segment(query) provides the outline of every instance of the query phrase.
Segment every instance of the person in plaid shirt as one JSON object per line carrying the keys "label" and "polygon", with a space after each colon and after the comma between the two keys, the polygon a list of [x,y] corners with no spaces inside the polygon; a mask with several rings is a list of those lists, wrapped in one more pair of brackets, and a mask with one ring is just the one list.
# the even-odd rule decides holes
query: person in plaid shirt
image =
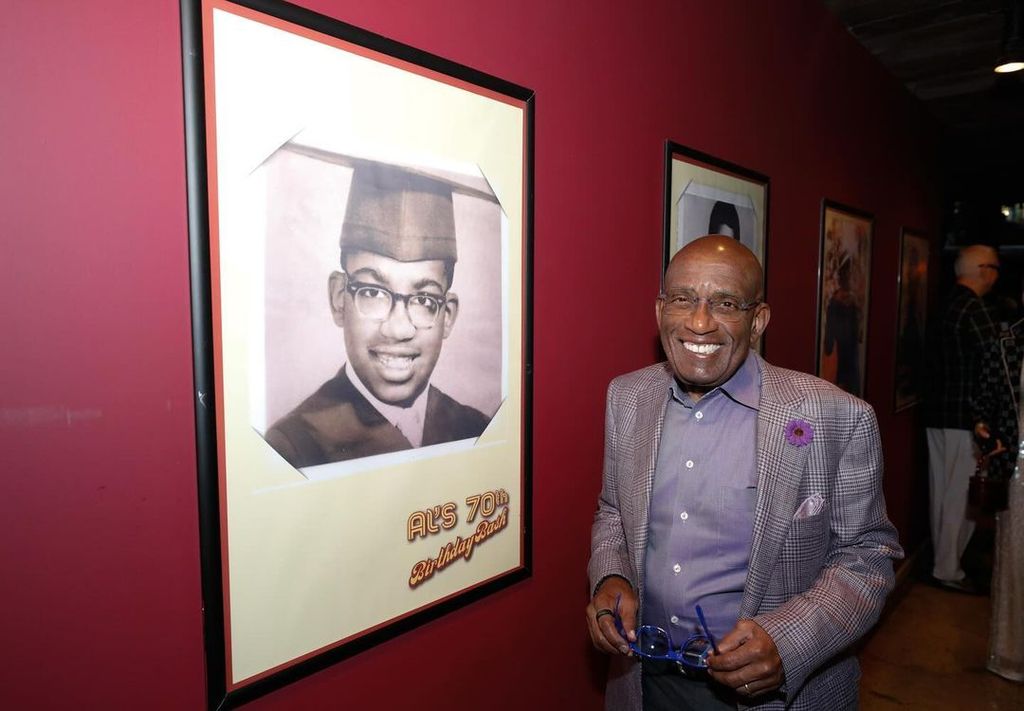
{"label": "person in plaid shirt", "polygon": [[983,297],[991,291],[999,276],[999,260],[995,248],[984,245],[972,245],[962,249],[955,263],[956,283],[948,297],[941,321],[933,335],[931,351],[931,384],[926,426],[929,454],[930,510],[931,532],[934,556],[932,575],[938,584],[949,589],[970,593],[979,591],[962,569],[960,560],[974,529],[974,522],[966,518],[969,479],[975,470],[976,456],[972,433],[978,414],[978,369],[984,356],[995,345],[997,330]]}

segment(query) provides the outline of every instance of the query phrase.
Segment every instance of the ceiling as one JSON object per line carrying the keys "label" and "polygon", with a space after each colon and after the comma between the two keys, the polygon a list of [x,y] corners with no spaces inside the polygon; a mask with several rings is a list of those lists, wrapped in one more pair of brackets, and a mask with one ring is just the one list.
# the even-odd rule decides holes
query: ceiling
{"label": "ceiling", "polygon": [[1004,30],[1014,2],[1024,11],[1024,0],[824,0],[825,5],[836,15],[854,37],[919,98],[944,128],[943,155],[947,172],[958,176],[1004,174],[1012,179],[1020,170],[1024,156],[1024,82],[1020,73],[998,76],[992,71],[1002,50]]}

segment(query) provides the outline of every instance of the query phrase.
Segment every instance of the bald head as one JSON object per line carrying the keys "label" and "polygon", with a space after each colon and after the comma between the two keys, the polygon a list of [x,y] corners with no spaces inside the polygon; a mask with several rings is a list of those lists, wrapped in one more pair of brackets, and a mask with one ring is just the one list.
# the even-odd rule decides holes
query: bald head
{"label": "bald head", "polygon": [[954,266],[957,283],[972,289],[980,297],[990,292],[998,278],[999,272],[999,264],[998,253],[993,247],[985,245],[971,245],[961,249],[959,253]]}
{"label": "bald head", "polygon": [[711,263],[718,262],[728,264],[736,270],[741,278],[749,288],[743,296],[748,300],[761,300],[763,296],[763,269],[757,258],[746,246],[732,238],[721,235],[708,235],[690,242],[674,255],[666,271],[664,283],[672,284],[674,275],[678,273],[687,262],[696,261]]}

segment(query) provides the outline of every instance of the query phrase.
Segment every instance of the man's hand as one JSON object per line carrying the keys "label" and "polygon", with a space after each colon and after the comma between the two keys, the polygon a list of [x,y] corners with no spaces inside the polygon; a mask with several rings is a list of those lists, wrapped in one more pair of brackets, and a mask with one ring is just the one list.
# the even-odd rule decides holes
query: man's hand
{"label": "man's hand", "polygon": [[1001,438],[996,438],[993,445],[988,442],[994,435],[986,422],[978,421],[974,427],[974,435],[979,444],[982,455],[978,461],[985,467],[989,458],[1007,451],[1007,448]]}
{"label": "man's hand", "polygon": [[[628,642],[636,640],[635,630],[637,606],[637,596],[629,582],[624,577],[612,576],[602,582],[586,609],[587,622],[592,642],[598,650],[608,653],[630,654]],[[616,628],[614,614],[616,606],[628,639],[623,639]]]}
{"label": "man's hand", "polygon": [[741,619],[736,625],[717,645],[719,653],[708,656],[709,671],[715,681],[736,690],[739,695],[746,697],[756,696],[779,688],[783,680],[782,662],[775,643],[765,630],[751,619]]}

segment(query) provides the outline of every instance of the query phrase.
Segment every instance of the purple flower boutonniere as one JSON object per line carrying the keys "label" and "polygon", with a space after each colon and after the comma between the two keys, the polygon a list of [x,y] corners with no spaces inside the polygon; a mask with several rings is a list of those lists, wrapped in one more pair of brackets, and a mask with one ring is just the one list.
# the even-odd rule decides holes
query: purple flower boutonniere
{"label": "purple flower boutonniere", "polygon": [[786,426],[785,431],[785,436],[789,443],[795,446],[800,447],[807,445],[812,441],[814,434],[814,430],[810,423],[799,419],[790,421]]}

